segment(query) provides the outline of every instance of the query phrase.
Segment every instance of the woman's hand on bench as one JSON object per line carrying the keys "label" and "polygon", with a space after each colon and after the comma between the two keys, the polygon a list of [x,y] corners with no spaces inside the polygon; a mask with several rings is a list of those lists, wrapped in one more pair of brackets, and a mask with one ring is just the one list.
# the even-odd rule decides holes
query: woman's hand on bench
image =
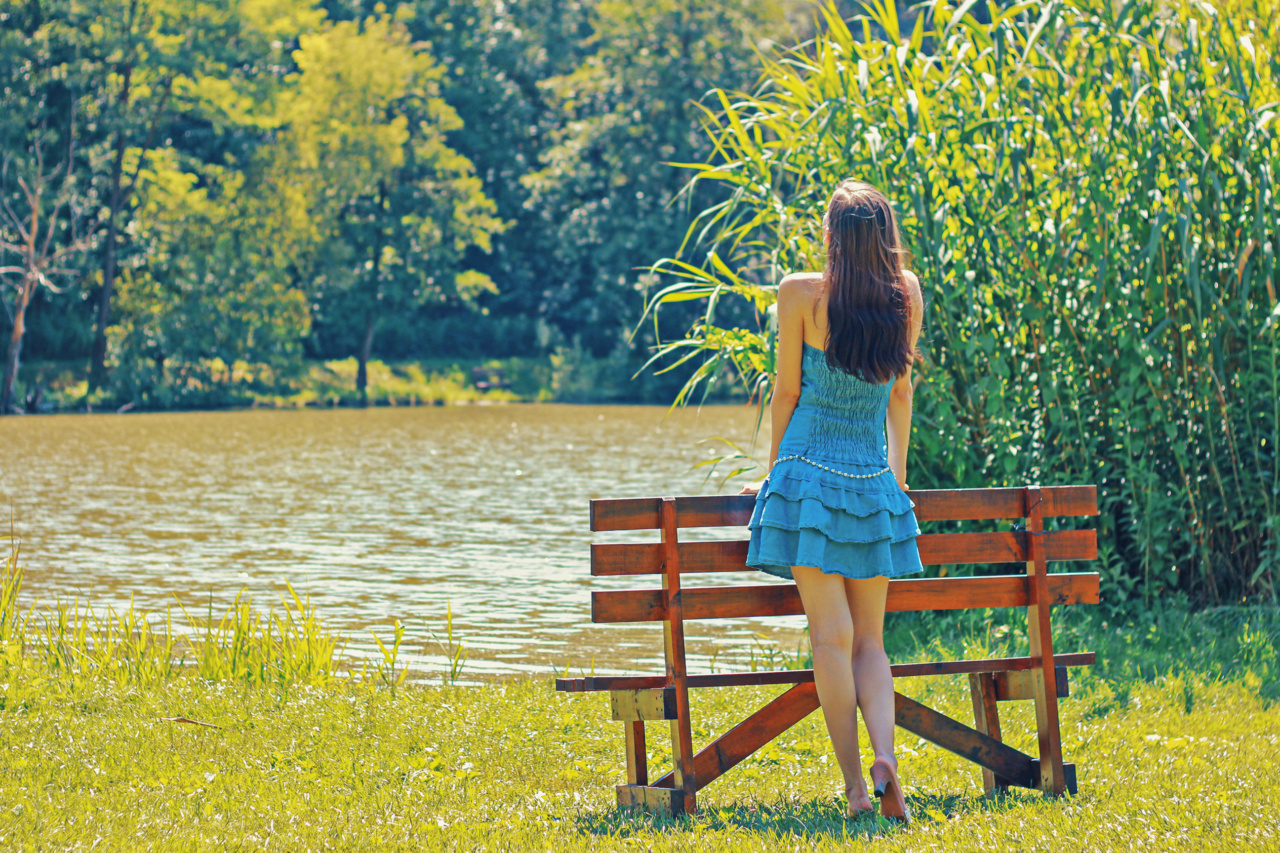
{"label": "woman's hand on bench", "polygon": [[760,484],[749,484],[744,486],[738,494],[741,495],[756,495],[760,490]]}

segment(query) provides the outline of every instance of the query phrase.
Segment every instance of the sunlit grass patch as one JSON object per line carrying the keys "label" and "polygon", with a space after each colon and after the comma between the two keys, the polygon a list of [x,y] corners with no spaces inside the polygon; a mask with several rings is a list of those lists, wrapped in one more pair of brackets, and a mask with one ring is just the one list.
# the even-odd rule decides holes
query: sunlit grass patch
{"label": "sunlit grass patch", "polygon": [[[1125,710],[1087,714],[1096,686],[1084,678],[1079,696],[1063,701],[1064,749],[1080,770],[1080,796],[1056,802],[1022,790],[995,799],[982,796],[977,770],[943,751],[901,736],[903,777],[916,821],[911,828],[843,818],[837,771],[817,714],[702,792],[700,815],[676,820],[617,810],[612,786],[622,778],[621,733],[603,696],[557,696],[546,682],[522,681],[476,688],[413,686],[397,691],[302,686],[287,695],[238,683],[208,684],[186,679],[143,689],[109,683],[52,681],[1,726],[0,845],[88,849],[96,841],[111,848],[476,849],[834,850],[871,842],[881,849],[1067,848],[1072,849],[1272,849],[1280,838],[1280,713],[1239,684],[1207,679],[1196,685],[1203,701],[1188,715],[1172,681],[1135,683]],[[770,693],[762,688],[697,691],[698,741],[745,715]],[[952,711],[964,705],[967,690],[962,679],[919,679],[900,685],[904,691]],[[650,742],[661,742],[661,727],[654,725]],[[171,722],[178,717],[218,727]]]}
{"label": "sunlit grass patch", "polygon": [[[328,632],[305,599],[284,599],[274,612],[234,607],[223,620],[205,617],[206,646],[158,629],[144,636],[133,611],[90,620],[86,606],[61,609],[57,644],[35,629],[49,613],[19,607],[21,572],[16,553],[6,561],[0,588],[0,836],[0,849],[627,850],[840,850],[872,844],[887,850],[1090,849],[1278,849],[1280,839],[1280,708],[1272,689],[1278,614],[1260,609],[1165,615],[1129,626],[1065,617],[1058,635],[1067,649],[1097,649],[1099,665],[1072,670],[1071,696],[1061,701],[1064,756],[1076,763],[1080,795],[1054,802],[1024,789],[986,798],[976,766],[904,731],[897,732],[902,778],[916,822],[906,829],[871,818],[845,820],[838,772],[819,713],[812,715],[699,793],[700,814],[676,819],[619,810],[613,788],[625,778],[622,735],[602,694],[557,694],[549,680],[515,680],[472,688],[405,681],[390,638],[381,666],[352,673],[340,668],[341,637]],[[889,635],[902,659],[1018,652],[1017,636],[992,644],[986,623],[1005,614],[975,612],[974,621],[930,618],[900,625]],[[693,691],[694,745],[702,745],[736,724],[783,688],[744,687]],[[964,676],[898,679],[898,690],[962,721],[973,714]],[[1034,720],[1029,702],[1001,703],[1002,727],[1009,744],[1034,754]],[[671,765],[664,725],[651,724],[648,741],[651,775]]]}

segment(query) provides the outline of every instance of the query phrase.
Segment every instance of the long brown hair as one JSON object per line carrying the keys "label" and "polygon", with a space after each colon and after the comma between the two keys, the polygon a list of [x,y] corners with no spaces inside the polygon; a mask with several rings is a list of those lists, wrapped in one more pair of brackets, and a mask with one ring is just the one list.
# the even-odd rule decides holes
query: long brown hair
{"label": "long brown hair", "polygon": [[910,342],[910,302],[903,272],[903,251],[894,214],[887,198],[871,184],[847,179],[833,192],[823,219],[828,238],[825,280],[828,321],[827,325],[826,358],[830,366],[873,383],[884,383],[903,373],[917,357]]}

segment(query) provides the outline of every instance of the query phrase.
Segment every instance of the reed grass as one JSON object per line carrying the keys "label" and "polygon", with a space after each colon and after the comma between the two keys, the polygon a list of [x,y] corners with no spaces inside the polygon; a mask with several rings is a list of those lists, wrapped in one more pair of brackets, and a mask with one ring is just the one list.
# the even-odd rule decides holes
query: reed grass
{"label": "reed grass", "polygon": [[925,293],[924,364],[918,369],[910,482],[917,488],[1083,483],[1099,485],[1101,567],[1105,608],[1137,613],[1172,597],[1207,607],[1261,600],[1280,604],[1280,221],[1277,217],[1280,146],[1280,6],[1269,0],[1057,0],[989,5],[990,23],[974,17],[975,4],[931,0],[913,6],[914,24],[904,27],[894,2],[864,0],[865,13],[847,22],[828,5],[815,41],[765,56],[758,91],[716,93],[705,119],[717,157],[691,167],[697,181],[715,182],[725,200],[699,214],[680,257],[659,262],[667,284],[650,299],[650,313],[698,299],[705,310],[689,332],[658,349],[655,364],[700,364],[676,402],[687,402],[731,366],[757,400],[766,400],[776,365],[771,309],[783,274],[823,266],[820,218],[830,189],[849,176],[870,180],[891,196]]}
{"label": "reed grass", "polygon": [[[278,603],[262,611],[241,593],[221,616],[215,616],[211,599],[205,615],[196,618],[180,606],[181,624],[176,624],[173,607],[158,616],[134,608],[97,607],[81,600],[60,601],[47,610],[24,609],[20,597],[24,577],[18,547],[14,543],[0,575],[0,679],[21,684],[29,673],[41,683],[51,678],[107,680],[120,684],[152,686],[186,675],[205,682],[236,682],[285,690],[301,685],[322,685],[339,678],[352,678],[343,658],[347,640],[324,627],[309,596],[300,596],[290,584]],[[377,675],[364,670],[354,677]]]}

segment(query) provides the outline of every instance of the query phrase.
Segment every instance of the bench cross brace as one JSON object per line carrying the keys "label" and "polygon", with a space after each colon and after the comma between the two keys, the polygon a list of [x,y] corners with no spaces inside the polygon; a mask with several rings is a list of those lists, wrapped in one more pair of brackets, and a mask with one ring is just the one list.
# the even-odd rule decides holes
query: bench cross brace
{"label": "bench cross brace", "polygon": [[[994,737],[969,727],[895,691],[895,721],[897,725],[982,767],[1004,786],[1040,788],[1040,762]],[[796,684],[697,753],[693,759],[693,783],[695,790],[701,790],[820,707],[814,682]],[[674,787],[676,772],[670,771],[648,786],[640,779],[618,786],[619,805],[639,805],[679,813],[682,799]],[[1064,765],[1067,789],[1075,793],[1075,766]],[[644,725],[641,721],[627,722],[628,727]]]}

